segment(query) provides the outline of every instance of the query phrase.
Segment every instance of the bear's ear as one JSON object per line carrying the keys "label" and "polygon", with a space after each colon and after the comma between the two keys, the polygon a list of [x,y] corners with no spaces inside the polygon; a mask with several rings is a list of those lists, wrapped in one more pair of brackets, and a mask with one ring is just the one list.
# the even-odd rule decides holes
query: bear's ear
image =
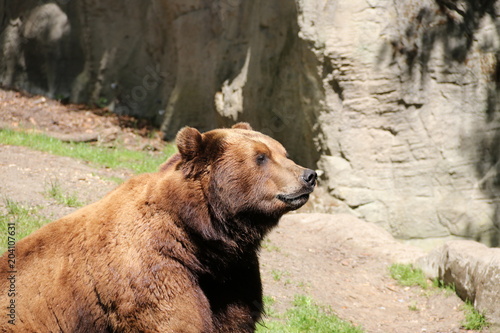
{"label": "bear's ear", "polygon": [[249,123],[245,122],[240,122],[232,126],[233,129],[238,129],[253,130]]}
{"label": "bear's ear", "polygon": [[176,137],[176,143],[180,154],[181,154],[182,158],[186,160],[190,160],[194,158],[198,153],[201,149],[202,141],[202,137],[200,133],[197,129],[190,127],[183,127],[178,133]]}

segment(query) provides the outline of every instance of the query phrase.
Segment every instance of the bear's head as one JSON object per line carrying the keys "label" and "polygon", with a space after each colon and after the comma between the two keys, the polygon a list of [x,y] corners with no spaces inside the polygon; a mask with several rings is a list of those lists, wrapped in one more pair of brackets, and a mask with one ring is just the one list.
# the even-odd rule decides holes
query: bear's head
{"label": "bear's head", "polygon": [[192,127],[186,127],[179,131],[176,139],[180,161],[178,165],[186,178],[198,183],[207,200],[211,215],[220,221],[250,220],[254,223],[264,223],[271,227],[278,222],[279,218],[286,212],[297,209],[306,203],[315,186],[317,176],[314,171],[297,165],[289,158],[285,149],[279,142],[263,134],[253,130],[248,123],[238,123],[230,129],[217,129],[202,134]]}

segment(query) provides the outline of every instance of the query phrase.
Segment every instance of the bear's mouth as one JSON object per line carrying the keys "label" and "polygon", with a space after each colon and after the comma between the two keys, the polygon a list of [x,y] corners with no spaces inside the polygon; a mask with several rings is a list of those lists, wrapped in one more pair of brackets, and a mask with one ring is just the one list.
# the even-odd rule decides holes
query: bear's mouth
{"label": "bear's mouth", "polygon": [[283,202],[292,207],[292,209],[298,209],[308,201],[310,192],[312,191],[301,191],[301,192],[289,194],[279,194],[275,197]]}

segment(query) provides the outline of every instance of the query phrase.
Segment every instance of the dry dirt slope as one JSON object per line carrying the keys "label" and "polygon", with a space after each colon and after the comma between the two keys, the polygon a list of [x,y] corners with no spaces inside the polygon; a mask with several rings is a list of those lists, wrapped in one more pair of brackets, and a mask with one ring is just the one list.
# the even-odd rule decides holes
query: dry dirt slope
{"label": "dry dirt slope", "polygon": [[[432,332],[462,332],[459,326],[464,314],[459,310],[462,303],[457,297],[436,293],[425,294],[416,288],[399,287],[387,274],[387,266],[395,260],[408,260],[420,254],[419,250],[398,243],[382,230],[348,215],[302,214],[290,214],[284,218],[265,243],[261,255],[262,271],[266,295],[273,297],[276,301],[275,307],[279,310],[286,308],[293,296],[299,294],[309,294],[321,304],[328,305],[341,317],[363,327],[366,332],[395,332],[399,333]],[[48,182],[57,180],[66,191],[77,192],[81,200],[88,203],[98,199],[116,185],[107,179],[112,176],[127,178],[127,174],[90,166],[83,162],[30,150],[26,148],[0,145],[0,196],[32,206],[37,205],[43,207],[41,212],[53,219],[69,213],[73,208],[64,207],[47,198],[43,193]]]}

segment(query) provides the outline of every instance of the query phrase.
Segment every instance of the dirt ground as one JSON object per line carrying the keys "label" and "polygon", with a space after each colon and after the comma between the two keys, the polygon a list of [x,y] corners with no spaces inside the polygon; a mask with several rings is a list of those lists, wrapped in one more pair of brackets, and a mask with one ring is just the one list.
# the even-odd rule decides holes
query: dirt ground
{"label": "dirt ground", "polygon": [[[273,297],[276,301],[273,307],[279,311],[288,307],[295,294],[308,294],[319,303],[330,307],[332,311],[342,318],[364,328],[365,332],[395,332],[399,333],[434,332],[465,332],[460,324],[464,317],[461,307],[463,303],[459,298],[441,291],[424,291],[415,287],[402,287],[389,277],[388,266],[396,260],[408,260],[423,253],[421,250],[399,243],[382,231],[345,214],[328,215],[307,212],[286,216],[265,242],[261,254],[261,263],[265,295]],[[16,92],[0,90],[0,127],[21,128],[44,132],[63,139],[73,139],[111,146],[119,142],[133,149],[162,150],[161,135],[145,122],[136,121],[132,118],[114,116],[103,110],[71,105],[62,105],[39,96],[29,96]],[[110,179],[118,177],[124,179],[132,176],[128,170],[119,171],[93,167],[85,162],[35,151],[21,147],[8,146],[0,144],[0,197],[22,202],[28,205],[43,207],[41,213],[53,219],[66,215],[74,209],[62,206],[43,194],[48,183],[57,179],[64,191],[78,194],[81,201],[88,203],[97,200],[117,185]],[[0,210],[4,209],[3,199],[0,203]]]}

